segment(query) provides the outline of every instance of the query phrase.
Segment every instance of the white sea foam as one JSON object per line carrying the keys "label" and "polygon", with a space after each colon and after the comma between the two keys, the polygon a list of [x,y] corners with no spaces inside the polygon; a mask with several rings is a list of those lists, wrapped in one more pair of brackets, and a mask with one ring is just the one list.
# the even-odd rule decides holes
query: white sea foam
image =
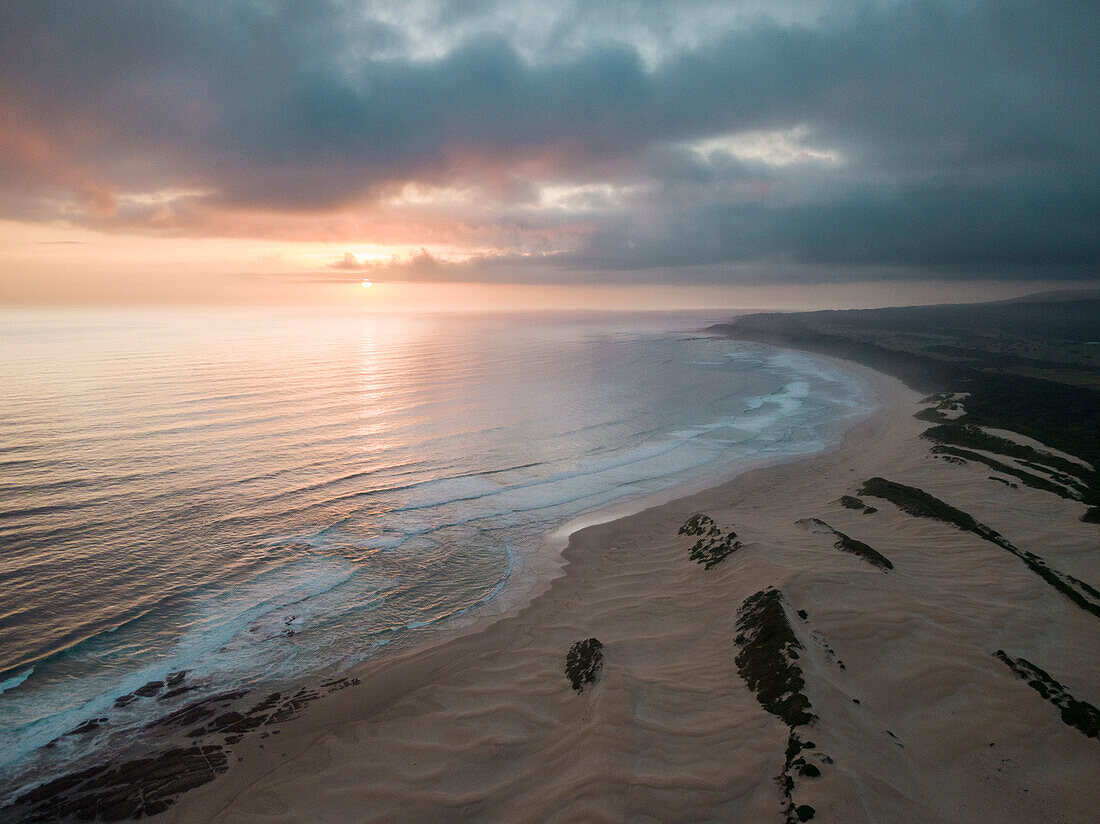
{"label": "white sea foam", "polygon": [[0,695],[19,686],[25,682],[34,672],[34,667],[32,666],[1,682],[0,683]]}

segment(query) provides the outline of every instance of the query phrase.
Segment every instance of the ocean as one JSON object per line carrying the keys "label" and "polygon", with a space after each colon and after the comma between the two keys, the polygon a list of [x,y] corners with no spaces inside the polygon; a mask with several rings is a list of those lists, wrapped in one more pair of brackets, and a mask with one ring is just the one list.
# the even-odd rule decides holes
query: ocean
{"label": "ocean", "polygon": [[[816,357],[712,337],[699,329],[726,316],[651,314],[372,315],[320,310],[26,310],[0,312],[0,780],[69,768],[132,739],[150,720],[178,706],[171,700],[115,701],[152,681],[186,671],[184,702],[217,690],[336,677],[363,661],[487,615],[535,581],[556,530],[613,506],[618,510],[704,479],[729,477],[747,463],[818,451],[839,439],[845,421],[871,410],[864,384]],[[104,718],[101,735],[60,737],[90,718]]]}

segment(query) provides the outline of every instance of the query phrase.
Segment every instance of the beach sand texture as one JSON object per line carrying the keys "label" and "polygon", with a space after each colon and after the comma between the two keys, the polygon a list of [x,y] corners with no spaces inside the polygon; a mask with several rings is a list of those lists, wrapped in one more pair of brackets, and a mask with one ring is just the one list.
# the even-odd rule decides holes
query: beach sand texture
{"label": "beach sand texture", "polygon": [[[920,396],[892,378],[845,363],[867,375],[881,398],[882,410],[849,430],[841,446],[813,458],[749,472],[724,485],[573,534],[562,575],[518,611],[431,648],[414,650],[360,669],[361,683],[316,703],[273,738],[244,740],[227,775],[182,797],[161,819],[173,822],[782,822],[808,804],[824,822],[1092,822],[1100,802],[1100,741],[1064,723],[1056,708],[994,655],[997,649],[1042,668],[1080,700],[1100,705],[1100,619],[1068,600],[1006,551],[944,523],[907,514],[886,500],[861,496],[878,510],[870,515],[839,503],[874,475],[920,488],[968,513],[1058,570],[1100,585],[1097,527],[1077,521],[1084,506],[1041,491],[991,481],[988,466],[952,463],[933,456],[916,419]],[[781,591],[785,615],[802,647],[797,658],[815,721],[797,732],[816,746],[800,753],[821,775],[799,775],[785,764],[789,729],[761,706],[735,664],[738,612],[746,598],[770,586]],[[744,545],[709,570],[687,557],[695,539],[677,534],[685,519],[704,512]],[[570,645],[591,636],[603,642],[604,665],[599,680],[576,693],[564,673]],[[810,518],[871,547],[894,565],[886,570],[836,546],[837,538]],[[785,773],[794,779],[790,803],[778,778]]]}

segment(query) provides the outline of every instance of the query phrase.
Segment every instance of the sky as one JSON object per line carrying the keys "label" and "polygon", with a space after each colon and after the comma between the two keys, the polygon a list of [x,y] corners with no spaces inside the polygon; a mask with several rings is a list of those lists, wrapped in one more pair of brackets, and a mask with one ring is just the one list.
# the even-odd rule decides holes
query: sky
{"label": "sky", "polygon": [[1096,286],[1100,267],[1100,4],[1056,2],[866,2],[447,0],[53,2],[0,3],[0,302],[355,302],[382,307],[500,305],[678,308],[724,305],[851,305],[999,297],[1070,285]]}

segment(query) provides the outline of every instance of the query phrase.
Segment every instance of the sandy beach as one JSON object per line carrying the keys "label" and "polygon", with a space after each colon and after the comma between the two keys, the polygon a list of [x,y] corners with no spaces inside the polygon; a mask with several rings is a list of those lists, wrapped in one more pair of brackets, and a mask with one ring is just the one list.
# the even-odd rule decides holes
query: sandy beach
{"label": "sandy beach", "polygon": [[[987,466],[944,461],[921,437],[920,396],[892,378],[846,363],[872,381],[881,409],[846,432],[842,445],[808,459],[748,472],[723,485],[573,534],[561,575],[525,606],[449,641],[362,667],[358,684],[315,703],[272,736],[245,738],[225,776],[185,795],[161,819],[172,822],[543,822],[696,821],[779,822],[812,806],[815,822],[1090,821],[1100,800],[1100,743],[1062,720],[1057,708],[995,656],[997,650],[1040,667],[1079,701],[1100,703],[1100,622],[1002,549],[940,521],[912,516],[885,499],[861,496],[873,514],[840,503],[874,475],[919,488],[964,511],[1058,570],[1089,583],[1100,581],[1095,527],[1078,521],[1084,506],[1037,490],[992,480]],[[799,728],[805,765],[792,773],[787,724],[763,708],[735,663],[738,616],[744,600],[770,586],[782,592],[783,611],[801,648],[797,659],[815,720]],[[694,539],[677,533],[688,517],[703,513],[743,545],[709,570],[688,558]],[[564,674],[570,645],[591,636],[604,644],[600,677],[577,693]],[[834,532],[871,547],[893,564],[888,570],[840,548]],[[783,775],[792,775],[790,799],[784,795]]]}

